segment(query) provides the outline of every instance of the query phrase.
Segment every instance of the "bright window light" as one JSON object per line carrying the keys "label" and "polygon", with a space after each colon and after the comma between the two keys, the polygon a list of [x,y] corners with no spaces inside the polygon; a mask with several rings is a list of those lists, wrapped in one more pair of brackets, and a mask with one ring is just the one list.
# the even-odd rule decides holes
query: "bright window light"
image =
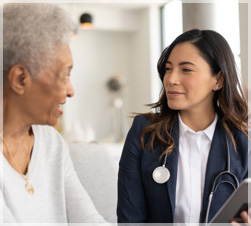
{"label": "bright window light", "polygon": [[163,44],[162,48],[164,48],[170,45],[175,38],[183,32],[183,26],[182,5],[182,1],[180,0],[174,0],[165,5],[163,9],[163,23]]}
{"label": "bright window light", "polygon": [[[235,56],[238,74],[241,75],[240,43],[240,39],[239,16],[239,5],[238,0],[229,0],[227,1],[214,1],[214,15],[211,15],[215,18],[212,22],[213,29],[222,35],[226,39],[230,46]],[[183,23],[182,0],[173,0],[166,4],[163,8],[163,22],[162,20],[163,28],[163,39],[162,44],[163,44],[162,48],[164,48],[171,44],[174,39],[183,32]],[[200,4],[205,4],[203,3],[197,3]],[[207,29],[212,29],[211,27]]]}

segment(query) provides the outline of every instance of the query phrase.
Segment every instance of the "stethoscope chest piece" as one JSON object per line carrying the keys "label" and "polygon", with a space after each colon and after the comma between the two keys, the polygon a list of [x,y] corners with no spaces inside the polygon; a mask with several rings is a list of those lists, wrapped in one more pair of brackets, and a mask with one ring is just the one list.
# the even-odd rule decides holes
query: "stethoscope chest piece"
{"label": "stethoscope chest piece", "polygon": [[168,169],[164,166],[160,166],[158,167],[154,170],[152,174],[153,178],[153,180],[157,183],[162,184],[168,181],[170,177],[170,173]]}

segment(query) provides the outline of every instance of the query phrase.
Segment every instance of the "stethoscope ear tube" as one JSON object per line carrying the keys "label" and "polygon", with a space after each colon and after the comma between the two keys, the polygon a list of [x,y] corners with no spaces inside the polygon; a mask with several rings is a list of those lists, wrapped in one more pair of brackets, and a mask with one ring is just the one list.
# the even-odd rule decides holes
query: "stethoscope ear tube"
{"label": "stethoscope ear tube", "polygon": [[227,139],[225,130],[223,125],[221,121],[221,127],[224,138],[225,146],[227,150],[227,171],[230,172],[230,156],[229,145]]}
{"label": "stethoscope ear tube", "polygon": [[[227,183],[231,185],[234,189],[235,191],[239,186],[239,181],[238,179],[232,172],[228,171],[223,171],[219,173],[216,177],[213,182],[212,188],[208,199],[208,204],[206,214],[205,223],[207,224],[208,222],[209,214],[214,193],[216,192],[218,185],[220,185],[222,183]],[[236,184],[236,186],[232,185],[234,184],[228,181],[224,181],[217,183],[218,177],[219,179],[222,175],[226,175],[226,174],[230,175],[234,180]]]}
{"label": "stethoscope ear tube", "polygon": [[[232,172],[228,171],[223,171],[219,173],[215,178],[213,182],[213,184],[211,189],[211,193],[214,194],[217,189],[217,187],[219,183],[216,183],[218,179],[219,178],[223,175],[225,174],[226,175],[230,175],[234,180],[236,184],[236,186],[234,186],[230,181],[229,184],[231,184],[233,187],[235,191],[239,186],[239,181],[238,179]],[[226,182],[225,180],[224,182]]]}
{"label": "stethoscope ear tube", "polygon": [[[227,152],[227,161],[226,170],[221,172],[216,176],[214,180],[211,188],[211,192],[209,196],[208,204],[207,209],[205,222],[208,223],[209,214],[212,200],[213,196],[216,191],[219,184],[222,183],[229,183],[234,189],[235,191],[239,186],[239,181],[237,177],[230,171],[230,153],[228,141],[226,135],[225,130],[222,123],[221,122],[221,126],[224,138],[225,145]],[[223,175],[227,175],[231,176],[234,179],[236,186],[232,185],[234,184],[228,181],[223,181],[219,183],[217,183],[218,179]]]}

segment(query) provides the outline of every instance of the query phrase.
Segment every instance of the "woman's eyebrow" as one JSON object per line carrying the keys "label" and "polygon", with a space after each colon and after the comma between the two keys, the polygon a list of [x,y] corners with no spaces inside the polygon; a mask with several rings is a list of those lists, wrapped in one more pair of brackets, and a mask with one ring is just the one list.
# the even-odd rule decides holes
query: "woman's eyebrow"
{"label": "woman's eyebrow", "polygon": [[72,64],[66,67],[66,68],[70,70],[72,70],[73,66]]}
{"label": "woman's eyebrow", "polygon": [[[193,63],[188,61],[183,61],[185,62],[180,62],[179,65],[180,66],[188,64],[195,66],[197,66]],[[168,61],[167,60],[166,64],[170,64],[173,65],[172,62]]]}
{"label": "woman's eyebrow", "polygon": [[64,69],[64,70],[68,72],[70,72],[72,70],[73,66],[72,64],[68,66]]}
{"label": "woman's eyebrow", "polygon": [[188,61],[183,62],[179,63],[180,66],[187,64],[189,64],[195,66],[197,66],[193,63]]}

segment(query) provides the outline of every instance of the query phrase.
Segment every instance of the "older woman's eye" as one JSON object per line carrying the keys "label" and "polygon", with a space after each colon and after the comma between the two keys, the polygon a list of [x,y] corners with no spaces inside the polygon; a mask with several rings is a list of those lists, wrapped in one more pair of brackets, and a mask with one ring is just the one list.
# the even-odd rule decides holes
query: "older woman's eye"
{"label": "older woman's eye", "polygon": [[65,77],[66,80],[69,80],[70,78],[70,74],[67,74]]}
{"label": "older woman's eye", "polygon": [[67,80],[70,76],[69,72],[68,74],[67,72],[64,76],[64,78],[67,78]]}

